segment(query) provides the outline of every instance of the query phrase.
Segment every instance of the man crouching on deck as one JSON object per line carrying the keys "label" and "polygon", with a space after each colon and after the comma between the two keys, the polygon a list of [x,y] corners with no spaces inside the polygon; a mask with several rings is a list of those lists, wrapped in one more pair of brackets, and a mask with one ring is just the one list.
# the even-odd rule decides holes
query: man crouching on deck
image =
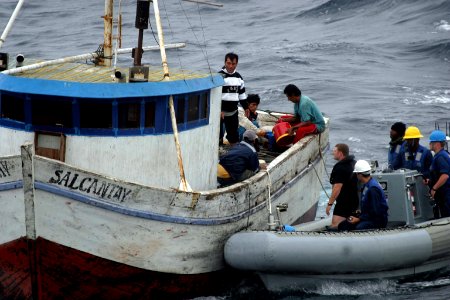
{"label": "man crouching on deck", "polygon": [[217,172],[217,179],[221,186],[226,186],[246,179],[252,176],[258,172],[260,168],[257,151],[259,149],[258,144],[258,139],[256,133],[252,130],[246,130],[243,135],[243,141],[232,147],[227,153],[220,157]]}
{"label": "man crouching on deck", "polygon": [[361,196],[361,213],[359,217],[355,216],[351,216],[338,225],[338,230],[342,231],[370,229],[385,228],[388,220],[388,207],[385,195],[383,190],[379,184],[370,174],[371,168],[368,162],[364,160],[358,160],[355,165],[353,173],[356,173],[359,181],[364,184]]}

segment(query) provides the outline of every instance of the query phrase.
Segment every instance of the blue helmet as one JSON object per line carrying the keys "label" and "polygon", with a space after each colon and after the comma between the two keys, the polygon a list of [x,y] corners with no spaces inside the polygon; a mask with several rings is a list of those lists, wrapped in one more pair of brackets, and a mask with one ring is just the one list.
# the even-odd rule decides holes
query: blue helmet
{"label": "blue helmet", "polygon": [[446,141],[446,136],[444,132],[439,130],[434,130],[431,134],[429,140],[431,142],[442,142]]}

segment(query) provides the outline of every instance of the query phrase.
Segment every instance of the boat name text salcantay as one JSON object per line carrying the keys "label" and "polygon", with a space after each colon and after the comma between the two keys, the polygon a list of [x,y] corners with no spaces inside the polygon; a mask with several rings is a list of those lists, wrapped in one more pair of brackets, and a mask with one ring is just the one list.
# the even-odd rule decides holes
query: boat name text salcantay
{"label": "boat name text salcantay", "polygon": [[11,175],[9,171],[10,169],[10,167],[7,161],[0,161],[0,178],[7,177],[11,177]]}
{"label": "boat name text salcantay", "polygon": [[69,171],[59,170],[55,170],[55,176],[50,178],[48,182],[69,188],[73,190],[78,190],[82,192],[87,194],[96,195],[103,199],[110,199],[114,201],[121,203],[131,194],[132,190],[113,183],[109,183],[104,181],[99,182],[97,178],[83,177],[76,173],[72,174],[73,173]]}

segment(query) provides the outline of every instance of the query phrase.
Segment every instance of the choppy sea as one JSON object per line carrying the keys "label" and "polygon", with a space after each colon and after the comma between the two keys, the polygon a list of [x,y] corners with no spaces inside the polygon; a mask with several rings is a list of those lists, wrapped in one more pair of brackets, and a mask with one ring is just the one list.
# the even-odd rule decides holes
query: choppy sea
{"label": "choppy sea", "polygon": [[[357,159],[378,160],[380,166],[386,165],[390,125],[397,121],[417,126],[424,136],[420,143],[427,145],[429,135],[437,123],[450,122],[450,0],[409,1],[381,0],[216,0],[222,7],[202,5],[180,0],[159,0],[166,43],[187,42],[187,48],[167,51],[169,67],[191,69],[206,72],[217,72],[222,66],[225,52],[233,51],[239,54],[238,71],[243,75],[248,93],[257,93],[262,97],[261,110],[292,111],[292,104],[287,101],[282,92],[285,85],[291,83],[298,85],[304,94],[315,100],[319,107],[331,120],[330,145],[346,142]],[[103,40],[103,0],[86,0],[68,1],[60,0],[26,1],[1,51],[48,59],[93,52]],[[275,294],[269,293],[257,282],[245,282],[225,294],[207,295],[205,299],[450,299],[450,276],[445,275],[406,283],[386,281],[345,284],[331,282],[314,290]],[[123,47],[136,47],[138,33],[134,28],[136,0],[121,0],[123,16]],[[0,0],[0,32],[4,29],[16,4],[17,0]],[[146,52],[142,61],[147,64],[160,65],[159,52]],[[144,45],[156,45],[155,33],[150,27],[144,35]],[[317,217],[324,216],[325,192],[319,204]],[[117,63],[132,64],[131,58],[124,54]],[[328,152],[327,169],[331,170],[334,161]],[[152,15],[152,28],[156,28]]]}

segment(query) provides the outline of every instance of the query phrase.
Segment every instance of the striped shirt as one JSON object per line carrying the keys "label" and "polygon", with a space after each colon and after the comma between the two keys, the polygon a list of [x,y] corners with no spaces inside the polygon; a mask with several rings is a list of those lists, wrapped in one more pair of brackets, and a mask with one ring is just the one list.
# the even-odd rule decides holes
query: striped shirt
{"label": "striped shirt", "polygon": [[222,88],[222,111],[232,113],[236,112],[239,101],[245,110],[248,106],[246,101],[247,97],[245,92],[245,88],[244,81],[241,75],[237,72],[232,73],[228,73],[224,67],[219,73],[223,76],[224,80],[224,84]]}

